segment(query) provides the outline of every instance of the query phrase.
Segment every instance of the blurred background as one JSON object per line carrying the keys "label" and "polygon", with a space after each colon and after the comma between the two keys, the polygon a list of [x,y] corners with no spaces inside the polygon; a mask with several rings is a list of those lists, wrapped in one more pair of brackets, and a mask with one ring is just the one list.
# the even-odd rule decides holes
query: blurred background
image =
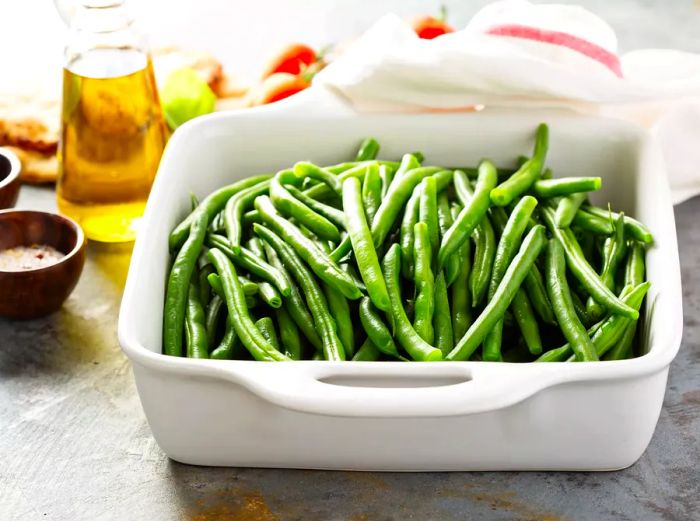
{"label": "blurred background", "polygon": [[[230,75],[245,82],[257,77],[266,57],[280,46],[293,41],[299,41],[318,47],[347,40],[359,34],[384,13],[393,12],[406,17],[424,13],[438,14],[441,4],[447,6],[449,19],[456,28],[463,27],[474,13],[489,1],[485,0],[157,0],[130,0],[130,7],[142,31],[146,33],[153,47],[175,45],[188,49],[210,52],[223,63]],[[0,0],[0,19],[3,23],[0,32],[0,63],[3,72],[0,76],[0,96],[5,89],[16,93],[19,85],[28,90],[41,89],[46,81],[58,81],[62,60],[64,26],[51,0]],[[560,0],[559,3],[580,4],[606,19],[617,32],[621,52],[644,47],[667,47],[700,52],[700,0]]]}

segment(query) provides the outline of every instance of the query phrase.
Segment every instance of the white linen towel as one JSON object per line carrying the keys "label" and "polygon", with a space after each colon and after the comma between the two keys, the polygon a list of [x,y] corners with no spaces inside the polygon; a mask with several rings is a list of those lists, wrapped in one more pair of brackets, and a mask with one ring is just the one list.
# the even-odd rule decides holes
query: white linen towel
{"label": "white linen towel", "polygon": [[700,193],[700,55],[671,50],[639,50],[618,56],[616,35],[607,23],[582,7],[556,4],[533,4],[524,0],[505,0],[490,4],[477,13],[464,29],[430,40],[419,39],[407,23],[394,14],[384,16],[335,61],[314,79],[314,84],[327,87],[347,99],[354,108],[361,111],[400,111],[465,110],[481,105],[563,107],[633,120],[657,133],[667,164],[671,187],[676,203]]}

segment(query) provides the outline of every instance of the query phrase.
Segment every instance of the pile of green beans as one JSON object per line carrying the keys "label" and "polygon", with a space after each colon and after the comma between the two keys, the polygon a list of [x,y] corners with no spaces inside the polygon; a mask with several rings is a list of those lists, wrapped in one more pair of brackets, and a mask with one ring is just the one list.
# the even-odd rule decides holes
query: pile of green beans
{"label": "pile of green beans", "polygon": [[164,354],[200,358],[275,361],[307,360],[358,361],[469,361],[546,362],[620,360],[643,354],[636,341],[640,310],[650,284],[645,279],[645,251],[654,241],[645,225],[621,212],[594,205],[588,197],[602,187],[600,177],[555,177],[546,165],[549,146],[549,128],[543,123],[535,131],[532,157],[513,154],[515,169],[500,169],[487,159],[474,166],[451,168],[425,164],[421,153],[407,153],[398,161],[376,159],[381,146],[373,137],[363,141],[354,160],[323,167],[304,160],[276,173],[253,176],[225,187],[199,201],[192,196],[193,210],[173,231],[169,239],[172,262],[166,289],[163,332]]}

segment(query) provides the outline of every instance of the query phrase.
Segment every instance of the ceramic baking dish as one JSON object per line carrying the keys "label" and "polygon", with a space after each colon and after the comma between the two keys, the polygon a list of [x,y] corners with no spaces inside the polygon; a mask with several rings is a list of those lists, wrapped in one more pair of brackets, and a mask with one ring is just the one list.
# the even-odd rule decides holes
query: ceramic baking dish
{"label": "ceramic baking dish", "polygon": [[[486,110],[476,113],[400,115],[357,115],[347,110],[317,111],[282,106],[200,118],[176,131],[165,152],[134,251],[120,314],[119,339],[131,361],[141,401],[155,439],[168,456],[181,462],[204,465],[375,470],[603,470],[627,467],[639,458],[651,439],[662,406],[669,365],[679,348],[682,327],[681,286],[674,219],[665,172],[655,143],[645,131],[623,122],[568,113]],[[218,187],[249,175],[283,168],[301,159],[330,164],[351,158],[361,139],[372,134],[382,143],[382,157],[396,158],[408,150],[421,150],[429,163],[449,165],[474,164],[484,156],[503,166],[512,165],[518,155],[530,152],[534,128],[543,120],[552,128],[549,163],[556,175],[602,175],[605,188],[594,197],[640,218],[650,227],[658,242],[647,253],[648,277],[653,284],[646,301],[641,336],[646,355],[632,360],[598,363],[517,364],[470,362],[420,363],[345,363],[316,362],[272,363],[196,360],[161,355],[161,324],[168,256],[168,232],[189,212],[190,192],[202,197]]]}

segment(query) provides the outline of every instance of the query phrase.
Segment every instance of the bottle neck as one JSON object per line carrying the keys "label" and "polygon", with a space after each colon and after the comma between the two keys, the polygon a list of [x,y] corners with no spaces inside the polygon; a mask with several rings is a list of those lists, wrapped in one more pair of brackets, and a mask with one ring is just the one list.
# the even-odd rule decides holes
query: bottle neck
{"label": "bottle neck", "polygon": [[131,26],[133,19],[128,11],[125,0],[81,0],[80,4],[71,22],[71,31],[84,31],[94,33],[104,33],[123,30],[127,30]]}
{"label": "bottle neck", "polygon": [[80,0],[79,7],[71,21],[68,39],[64,55],[64,66],[69,70],[81,76],[96,78],[112,77],[130,74],[146,67],[148,60],[148,51],[146,41],[132,25],[133,20],[128,11],[125,0]]}

